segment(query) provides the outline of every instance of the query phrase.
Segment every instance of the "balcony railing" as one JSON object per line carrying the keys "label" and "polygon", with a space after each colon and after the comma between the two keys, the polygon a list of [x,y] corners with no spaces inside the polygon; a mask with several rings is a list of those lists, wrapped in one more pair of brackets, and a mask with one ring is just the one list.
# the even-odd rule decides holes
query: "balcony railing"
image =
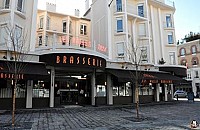
{"label": "balcony railing", "polygon": [[174,23],[172,22],[163,22],[164,29],[165,28],[174,28]]}

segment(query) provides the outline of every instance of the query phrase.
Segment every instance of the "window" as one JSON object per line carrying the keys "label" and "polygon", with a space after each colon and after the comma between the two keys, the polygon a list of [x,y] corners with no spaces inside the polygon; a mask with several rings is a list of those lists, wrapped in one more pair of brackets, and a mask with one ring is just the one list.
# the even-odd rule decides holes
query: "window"
{"label": "window", "polygon": [[9,9],[10,4],[10,0],[5,0],[4,3],[5,1],[4,6],[4,8],[7,9]]}
{"label": "window", "polygon": [[22,12],[23,10],[23,0],[18,0],[17,7],[17,11],[18,11]]}
{"label": "window", "polygon": [[169,55],[170,63],[171,65],[175,65],[175,52],[170,52]]}
{"label": "window", "polygon": [[63,21],[63,32],[67,33],[66,32],[66,23],[67,25],[66,21]]}
{"label": "window", "polygon": [[116,0],[116,8],[117,12],[122,12],[122,0]]}
{"label": "window", "polygon": [[138,7],[138,15],[142,17],[144,17],[144,4],[139,4]]}
{"label": "window", "polygon": [[171,17],[170,13],[169,15],[166,15],[166,27],[172,27]]}
{"label": "window", "polygon": [[197,57],[193,57],[192,60],[192,65],[198,65],[199,62]]}
{"label": "window", "polygon": [[43,45],[42,44],[42,36],[41,34],[38,38],[39,46]]}
{"label": "window", "polygon": [[105,97],[106,95],[106,87],[103,85],[97,85],[97,97]]}
{"label": "window", "polygon": [[48,45],[48,38],[49,40],[48,35],[46,35],[45,47],[46,46]]}
{"label": "window", "polygon": [[6,38],[7,40],[6,36],[7,32],[6,34],[6,24],[2,24],[4,25],[0,25],[0,45],[7,43],[6,42]]}
{"label": "window", "polygon": [[170,32],[168,34],[168,44],[174,44],[173,39],[173,34],[174,33]]}
{"label": "window", "polygon": [[122,41],[121,43],[117,43],[117,56],[124,56],[124,43]]}
{"label": "window", "polygon": [[181,48],[180,51],[180,56],[184,56],[186,53],[185,48]]}
{"label": "window", "polygon": [[117,32],[123,32],[123,23],[122,18],[117,18]]}
{"label": "window", "polygon": [[145,23],[139,23],[139,36],[146,36],[146,34]]}
{"label": "window", "polygon": [[87,35],[87,26],[83,24],[80,26],[80,34],[85,35]]}
{"label": "window", "polygon": [[131,83],[129,82],[125,83],[119,83],[118,86],[113,86],[113,96],[132,96],[132,90]]}
{"label": "window", "polygon": [[199,78],[198,71],[195,71],[195,78]]}
{"label": "window", "polygon": [[46,29],[49,30],[50,28],[50,19],[51,18],[47,17],[47,22]]}
{"label": "window", "polygon": [[69,26],[69,32],[71,35],[72,31],[72,21],[70,21]]}
{"label": "window", "polygon": [[187,62],[184,58],[181,62],[181,66],[182,65],[186,66],[187,64]]}
{"label": "window", "polygon": [[15,28],[15,41],[16,39],[15,43],[19,43],[20,39],[22,39],[22,28],[16,25]]}
{"label": "window", "polygon": [[43,22],[44,18],[42,17],[40,17],[39,29],[43,29]]}
{"label": "window", "polygon": [[191,52],[192,54],[196,54],[197,49],[195,45],[194,44],[191,48]]}
{"label": "window", "polygon": [[145,62],[143,61],[148,62],[147,52],[148,54],[147,49],[147,47],[142,47],[141,50],[141,61],[143,62]]}

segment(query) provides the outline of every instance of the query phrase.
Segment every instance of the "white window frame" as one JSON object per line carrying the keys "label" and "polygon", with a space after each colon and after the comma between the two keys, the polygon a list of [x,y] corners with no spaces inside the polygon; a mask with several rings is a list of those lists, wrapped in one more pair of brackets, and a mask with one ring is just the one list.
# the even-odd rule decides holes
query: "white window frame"
{"label": "white window frame", "polygon": [[[42,38],[43,38],[41,33],[40,35],[39,33],[38,38],[38,42],[39,46],[42,46],[43,41]],[[40,39],[40,37],[41,37],[41,38]]]}
{"label": "white window frame", "polygon": [[49,16],[47,16],[46,27],[47,30],[51,30],[50,29],[51,20]]}
{"label": "white window frame", "polygon": [[44,25],[44,17],[42,15],[39,19],[39,29],[43,29]]}
{"label": "white window frame", "polygon": [[169,52],[169,62],[171,65],[175,65],[176,63],[176,53],[174,52]]}
{"label": "white window frame", "polygon": [[117,44],[116,42],[117,48],[117,56],[119,57],[123,57],[125,55],[124,48],[124,42],[118,42]]}
{"label": "white window frame", "polygon": [[[169,46],[170,45],[174,44],[174,39],[173,32],[168,32],[167,38],[168,42]],[[169,36],[171,36],[172,37],[172,41],[169,41]]]}
{"label": "white window frame", "polygon": [[[149,59],[148,56],[149,52],[148,54],[149,50],[148,52],[148,46],[142,46],[141,48],[140,46],[141,54],[140,52],[141,58],[141,62],[144,63],[145,62],[146,63],[147,61],[147,64]],[[145,50],[146,53],[144,53]],[[145,57],[147,58],[144,58]]]}
{"label": "white window frame", "polygon": [[[144,17],[144,3],[139,3],[137,6],[137,10],[138,16],[143,17]],[[138,8],[139,6],[143,6],[143,10],[140,12]]]}
{"label": "white window frame", "polygon": [[[17,3],[16,7],[17,6],[17,11],[22,12],[24,11],[24,2],[26,1],[22,0],[18,0]],[[21,7],[18,6],[19,5],[19,1],[23,2],[21,3]]]}
{"label": "white window frame", "polygon": [[[3,6],[4,4],[4,9],[9,9],[10,8],[10,4],[11,0],[4,0]],[[8,5],[7,3],[8,1]]]}
{"label": "white window frame", "polygon": [[80,34],[83,35],[87,35],[87,24],[83,24],[83,22],[80,26]]}
{"label": "white window frame", "polygon": [[122,10],[123,0],[121,0],[121,5],[119,5],[117,4],[117,0],[116,1],[116,12],[122,12]]}
{"label": "white window frame", "polygon": [[[172,17],[171,17],[172,15],[171,14],[167,14],[166,17],[166,27],[169,28],[167,27],[172,27]],[[167,16],[168,17],[170,18],[170,21],[167,20]]]}
{"label": "white window frame", "polygon": [[181,56],[185,56],[186,53],[185,48],[181,48],[180,53]]}
{"label": "white window frame", "polygon": [[138,26],[138,33],[140,37],[142,37],[146,36],[146,24],[144,23],[139,23]]}
{"label": "white window frame", "polygon": [[[117,17],[116,20],[116,32],[119,33],[124,32],[124,25],[123,22],[124,24],[123,17]],[[119,20],[122,21],[122,26],[121,24],[122,28],[123,29],[118,29],[118,22]]]}
{"label": "white window frame", "polygon": [[6,38],[7,33],[6,32],[6,28],[7,24],[0,24],[0,38],[1,42],[0,40],[0,45],[2,45],[6,44],[7,36]]}
{"label": "white window frame", "polygon": [[193,55],[196,54],[197,50],[195,45],[193,45],[191,49]]}

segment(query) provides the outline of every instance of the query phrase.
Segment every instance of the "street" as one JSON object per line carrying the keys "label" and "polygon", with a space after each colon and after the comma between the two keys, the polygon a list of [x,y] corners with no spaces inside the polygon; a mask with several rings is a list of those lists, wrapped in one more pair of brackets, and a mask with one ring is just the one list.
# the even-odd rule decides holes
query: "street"
{"label": "street", "polygon": [[[198,101],[193,102],[181,101],[176,101],[172,103],[168,103],[153,105],[140,105],[140,120],[136,120],[136,111],[130,106],[106,106],[94,107],[90,106],[84,107],[78,107],[56,108],[38,109],[34,109],[16,110],[16,125],[15,129],[20,130],[56,130],[142,130],[153,130],[157,129],[168,130],[185,130],[190,129],[190,123],[193,119],[200,123],[200,102]],[[11,111],[0,111],[0,130],[7,130],[11,129]],[[195,129],[200,129],[199,127]]]}

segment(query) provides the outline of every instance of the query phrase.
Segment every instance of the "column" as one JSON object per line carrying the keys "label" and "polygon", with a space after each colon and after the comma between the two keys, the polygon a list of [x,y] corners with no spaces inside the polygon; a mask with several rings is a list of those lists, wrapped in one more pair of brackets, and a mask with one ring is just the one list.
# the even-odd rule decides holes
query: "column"
{"label": "column", "polygon": [[26,99],[26,108],[32,108],[32,94],[33,84],[33,80],[28,80],[27,82],[27,86]]}
{"label": "column", "polygon": [[168,95],[167,97],[168,93],[167,88],[167,84],[164,84],[164,91],[165,97],[165,101],[168,101]]}
{"label": "column", "polygon": [[109,74],[107,74],[107,104],[109,105],[113,105],[113,97],[112,88],[112,84],[111,75]]}
{"label": "column", "polygon": [[52,66],[51,71],[51,80],[50,93],[50,107],[54,107],[54,88],[55,82],[54,84],[55,78],[55,70]]}
{"label": "column", "polygon": [[160,100],[159,96],[160,94],[160,84],[159,82],[156,86],[156,101],[159,102]]}
{"label": "column", "polygon": [[173,84],[170,84],[171,88],[171,97],[173,100],[174,96],[174,91]]}
{"label": "column", "polygon": [[92,92],[91,93],[91,97],[92,105],[95,105],[96,100],[95,102],[96,92],[96,86],[95,77],[96,73],[95,75],[95,70],[94,70],[91,77],[91,88],[92,86],[91,90]]}

